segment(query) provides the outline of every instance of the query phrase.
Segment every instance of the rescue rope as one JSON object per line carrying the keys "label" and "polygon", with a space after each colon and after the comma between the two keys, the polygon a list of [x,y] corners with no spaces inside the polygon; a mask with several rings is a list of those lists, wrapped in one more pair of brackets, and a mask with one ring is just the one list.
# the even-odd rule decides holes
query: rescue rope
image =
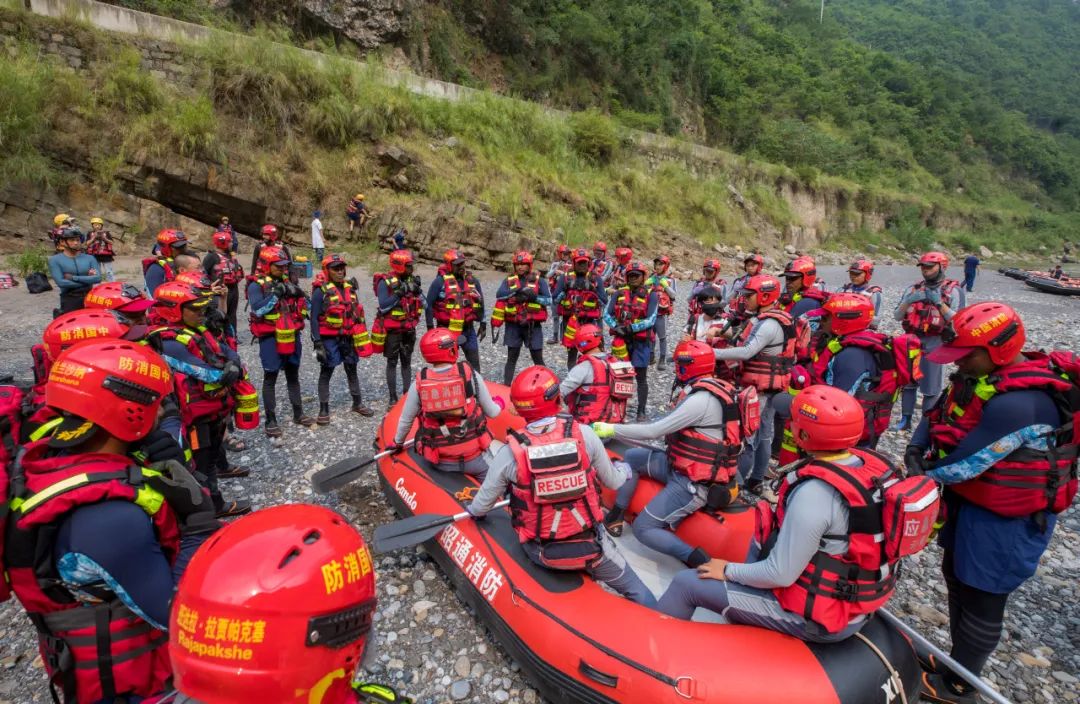
{"label": "rescue rope", "polygon": [[882,651],[868,638],[862,632],[856,632],[855,636],[871,649],[874,654],[879,658],[890,674],[891,678],[896,684],[897,691],[899,695],[901,704],[908,704],[908,700],[906,694],[902,678]]}

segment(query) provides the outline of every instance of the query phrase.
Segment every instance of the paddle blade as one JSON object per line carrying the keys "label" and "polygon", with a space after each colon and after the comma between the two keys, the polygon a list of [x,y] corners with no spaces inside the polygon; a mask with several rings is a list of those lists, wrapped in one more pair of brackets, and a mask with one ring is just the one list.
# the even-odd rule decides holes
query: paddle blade
{"label": "paddle blade", "polygon": [[367,458],[353,457],[347,458],[314,473],[311,478],[311,485],[314,492],[320,494],[325,494],[342,487],[359,478],[365,469],[374,462],[376,458]]}
{"label": "paddle blade", "polygon": [[455,516],[440,514],[422,514],[393,522],[389,524],[377,527],[374,532],[371,548],[375,554],[381,554],[416,545],[425,541],[435,536],[446,526],[454,522]]}

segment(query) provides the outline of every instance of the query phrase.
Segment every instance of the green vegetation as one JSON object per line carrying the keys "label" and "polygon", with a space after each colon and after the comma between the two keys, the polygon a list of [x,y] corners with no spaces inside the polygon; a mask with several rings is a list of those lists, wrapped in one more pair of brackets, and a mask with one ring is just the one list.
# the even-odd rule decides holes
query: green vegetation
{"label": "green vegetation", "polygon": [[16,254],[10,255],[6,257],[6,266],[15,271],[19,277],[24,278],[29,274],[35,272],[48,272],[48,261],[49,253],[42,247],[37,247],[32,249],[24,250]]}

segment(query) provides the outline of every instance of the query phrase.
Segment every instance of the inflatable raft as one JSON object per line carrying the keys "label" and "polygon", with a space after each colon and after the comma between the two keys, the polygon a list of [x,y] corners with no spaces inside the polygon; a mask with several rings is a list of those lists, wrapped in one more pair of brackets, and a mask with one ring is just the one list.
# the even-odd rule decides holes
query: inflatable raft
{"label": "inflatable raft", "polygon": [[[920,671],[910,641],[879,619],[872,619],[861,632],[870,643],[854,637],[836,645],[813,645],[766,629],[717,623],[715,615],[699,609],[691,622],[670,618],[611,593],[583,574],[549,571],[530,562],[521,549],[506,509],[495,510],[482,521],[464,520],[450,526],[424,545],[461,595],[546,699],[560,704],[630,702],[654,704],[690,702],[726,703],[877,704],[918,700]],[[478,485],[471,477],[435,470],[411,449],[380,459],[378,469],[383,491],[401,517],[425,513],[455,514],[475,496]],[[745,510],[714,517],[698,514],[680,525],[678,533],[693,544],[704,545],[713,556],[742,561],[748,551],[754,511]],[[650,589],[659,596],[683,564],[638,544],[629,529],[616,542]],[[401,409],[400,403],[384,419],[376,441],[381,449],[391,442]],[[497,441],[505,437],[507,429],[522,426],[521,419],[509,411],[488,424]],[[660,488],[656,482],[641,480],[630,513],[639,510]],[[491,395],[502,397],[510,409],[507,388],[490,382]]]}
{"label": "inflatable raft", "polygon": [[1040,291],[1058,295],[1062,295],[1073,296],[1080,295],[1080,280],[1076,279],[1055,279],[1050,277],[1034,276],[1030,276],[1024,281],[1027,285]]}

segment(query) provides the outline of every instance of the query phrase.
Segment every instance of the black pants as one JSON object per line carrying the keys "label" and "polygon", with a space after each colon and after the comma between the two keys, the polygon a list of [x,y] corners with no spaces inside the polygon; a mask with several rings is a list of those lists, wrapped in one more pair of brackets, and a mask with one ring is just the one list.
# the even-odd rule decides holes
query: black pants
{"label": "black pants", "polygon": [[89,290],[86,286],[65,291],[60,294],[60,307],[59,309],[61,314],[72,312],[84,308],[84,299]]}
{"label": "black pants", "polygon": [[227,285],[227,290],[225,302],[226,304],[226,317],[233,330],[234,337],[238,331],[237,322],[238,300],[238,284]]}
{"label": "black pants", "polygon": [[637,413],[641,415],[645,414],[648,398],[648,392],[649,392],[647,375],[648,369],[646,366],[641,368],[635,368],[635,373],[637,385]]}
{"label": "black pants", "polygon": [[[952,647],[950,656],[973,673],[979,675],[1000,641],[1006,604],[1010,594],[998,594],[984,591],[961,582],[955,575],[952,551],[945,550],[942,565],[942,571],[947,587]],[[970,689],[961,679],[949,674],[950,683],[959,688]]]}
{"label": "black pants", "polygon": [[218,486],[217,474],[220,466],[220,457],[223,453],[223,441],[226,425],[225,419],[210,421],[199,421],[189,430],[189,443],[193,451],[197,479],[209,490],[215,510],[219,511],[224,507],[224,502]]}
{"label": "black pants", "polygon": [[[503,382],[507,387],[511,384],[515,373],[517,364],[522,348],[521,346],[507,348],[507,358],[504,369],[504,378]],[[544,365],[543,354],[542,348],[534,349],[529,348],[529,352],[532,360],[535,365]]]}
{"label": "black pants", "polygon": [[[329,389],[330,381],[334,372],[334,367],[326,366],[321,366],[318,382],[318,397],[320,405],[329,404]],[[361,402],[361,394],[357,371],[357,365],[344,362],[343,365],[345,372],[350,393],[355,403]]]}
{"label": "black pants", "polygon": [[386,378],[390,401],[398,399],[397,384],[397,369],[399,362],[401,367],[401,393],[406,394],[411,384],[413,372],[411,365],[411,358],[416,342],[416,330],[405,331],[387,332],[383,353],[386,360]]}
{"label": "black pants", "polygon": [[[285,374],[289,399],[294,411],[294,415],[298,415],[298,409],[302,409],[302,399],[299,378],[299,367],[285,363],[282,368]],[[279,371],[264,372],[262,387],[262,398],[267,415],[276,418],[276,385]]]}

